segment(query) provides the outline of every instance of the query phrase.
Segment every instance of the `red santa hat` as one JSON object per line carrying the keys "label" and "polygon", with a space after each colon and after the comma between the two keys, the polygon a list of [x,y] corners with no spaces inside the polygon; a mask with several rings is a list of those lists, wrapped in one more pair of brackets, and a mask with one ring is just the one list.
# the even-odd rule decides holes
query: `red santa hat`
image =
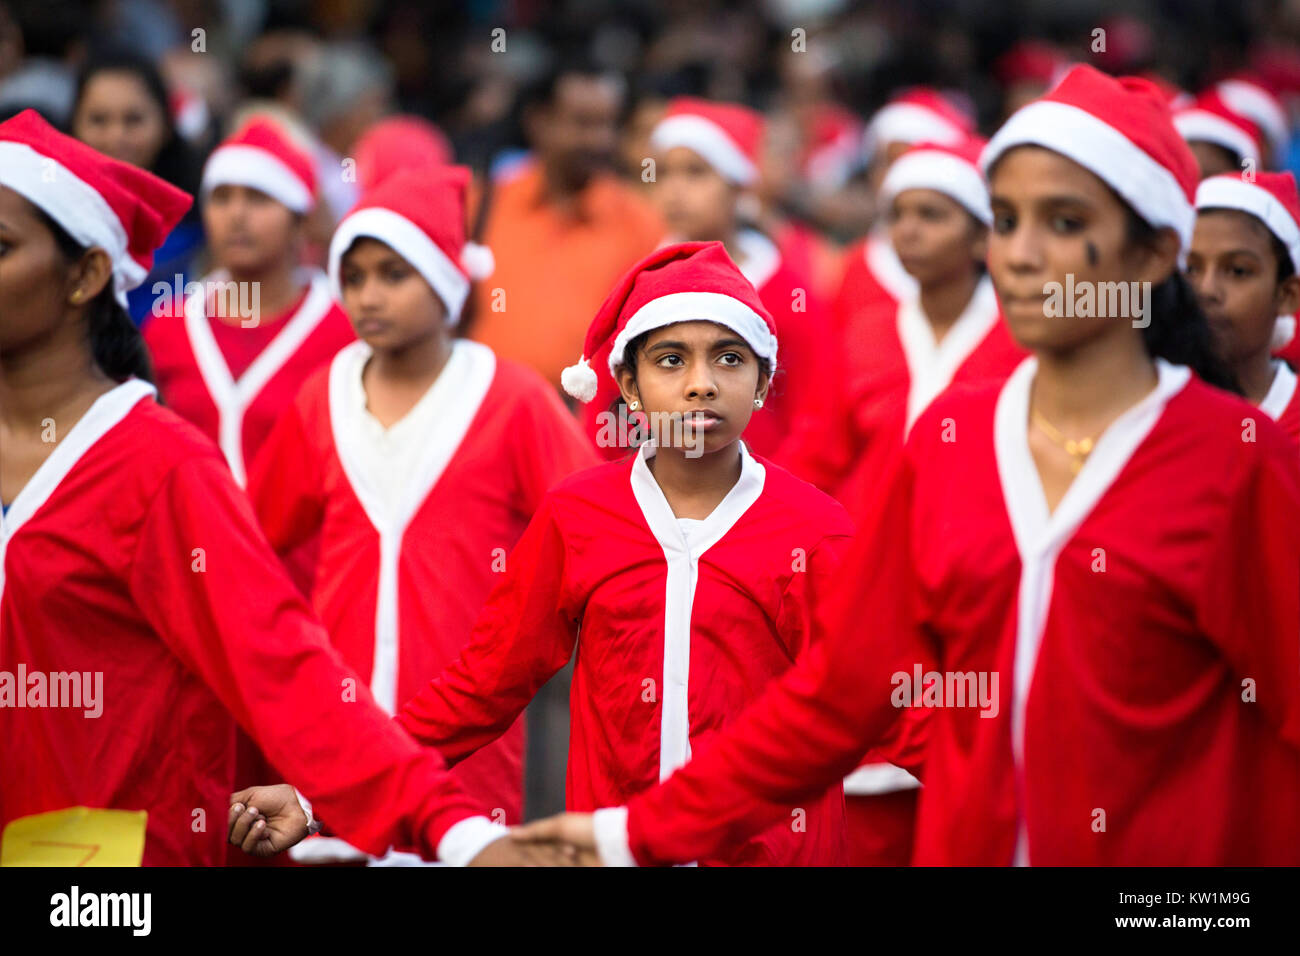
{"label": "red santa hat", "polygon": [[108,157],[77,140],[58,132],[35,111],[29,109],[0,124],[0,185],[11,189],[44,212],[84,248],[101,248],[111,259],[115,297],[125,308],[127,291],[142,283],[153,265],[153,254],[191,206],[192,197],[148,172]]}
{"label": "red santa hat", "polygon": [[1209,209],[1227,209],[1245,212],[1259,219],[1287,250],[1295,271],[1300,275],[1300,195],[1294,175],[1289,172],[1258,172],[1249,180],[1239,173],[1211,176],[1201,182],[1196,193],[1196,207],[1198,211]]}
{"label": "red santa hat", "polygon": [[1289,124],[1285,110],[1277,97],[1262,82],[1250,77],[1243,76],[1222,81],[1215,86],[1215,91],[1227,106],[1236,113],[1246,118],[1261,130],[1269,145],[1272,155],[1276,159],[1284,153],[1289,137]]}
{"label": "red santa hat", "polygon": [[445,305],[448,323],[454,323],[459,317],[469,292],[471,279],[485,278],[494,270],[489,250],[466,240],[466,194],[471,172],[462,166],[445,166],[434,169],[405,169],[397,171],[364,194],[335,230],[329,249],[329,276],[335,297],[341,300],[340,270],[342,257],[359,237],[375,238],[391,247],[425,279]]}
{"label": "red santa hat", "polygon": [[583,356],[578,363],[563,370],[560,382],[568,394],[586,403],[596,396],[599,381],[589,359],[607,353],[609,375],[614,376],[622,361],[627,344],[641,334],[679,322],[703,320],[715,322],[732,330],[748,343],[758,357],[768,360],[775,370],[777,354],[777,332],[773,318],[761,302],[758,294],[728,255],[721,241],[676,243],[662,247],[632,267],[608,295],[587,332]]}
{"label": "red santa hat", "polygon": [[864,137],[864,152],[869,158],[883,144],[893,142],[912,144],[927,142],[945,145],[956,145],[975,133],[973,121],[936,90],[918,87],[907,91],[892,100],[875,114],[868,125]]}
{"label": "red santa hat", "polygon": [[1186,142],[1208,142],[1226,149],[1243,160],[1248,159],[1257,164],[1261,161],[1262,131],[1244,115],[1230,108],[1217,91],[1212,89],[1201,93],[1191,105],[1176,111],[1172,117],[1175,127]]}
{"label": "red santa hat", "polygon": [[362,192],[369,190],[400,169],[413,168],[428,169],[451,164],[453,160],[452,149],[444,134],[433,123],[415,116],[392,116],[377,122],[366,131],[355,147],[355,155],[358,183]]}
{"label": "red santa hat", "polygon": [[881,185],[880,192],[882,202],[889,203],[901,192],[911,189],[928,189],[942,193],[962,205],[968,212],[987,226],[993,222],[987,186],[978,164],[985,141],[976,137],[971,137],[954,146],[926,143],[913,146],[891,165]]}
{"label": "red santa hat", "polygon": [[313,158],[294,143],[280,126],[268,118],[259,116],[251,119],[218,146],[205,164],[200,191],[204,198],[219,186],[228,185],[248,187],[261,191],[297,213],[308,213],[315,205],[316,178]]}
{"label": "red santa hat", "polygon": [[724,178],[735,185],[748,186],[757,181],[764,126],[761,114],[744,106],[689,97],[679,97],[670,101],[663,117],[651,132],[650,143],[655,150],[665,151],[677,147],[687,147],[702,157]]}
{"label": "red santa hat", "polygon": [[1019,145],[1036,145],[1055,151],[1089,170],[1109,185],[1152,227],[1174,229],[1184,251],[1190,243],[1195,223],[1194,198],[1199,172],[1193,155],[1174,127],[1164,97],[1151,82],[1137,77],[1114,78],[1084,64],[1074,67],[1054,90],[1020,109],[995,133],[980,158],[985,175],[1002,154]]}

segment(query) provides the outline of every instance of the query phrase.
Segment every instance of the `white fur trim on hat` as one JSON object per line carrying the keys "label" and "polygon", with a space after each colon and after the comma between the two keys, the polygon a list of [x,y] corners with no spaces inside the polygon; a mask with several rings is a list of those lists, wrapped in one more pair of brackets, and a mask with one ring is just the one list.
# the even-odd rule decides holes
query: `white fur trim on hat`
{"label": "white fur trim on hat", "polygon": [[727,180],[738,185],[751,185],[757,178],[758,172],[756,167],[724,129],[710,120],[698,115],[680,114],[665,118],[655,127],[650,138],[650,145],[657,150],[666,150],[676,147],[686,147],[699,154]]}
{"label": "white fur trim on hat", "polygon": [[1216,87],[1217,92],[1228,108],[1245,116],[1260,127],[1275,153],[1280,153],[1285,148],[1289,132],[1289,125],[1286,115],[1275,98],[1270,93],[1254,83],[1238,80],[1225,80]]}
{"label": "white fur trim on hat", "polygon": [[936,150],[923,149],[904,154],[891,165],[880,188],[881,198],[888,203],[901,192],[912,189],[927,189],[939,192],[953,199],[987,226],[993,222],[987,186],[980,172],[969,163],[954,155]]}
{"label": "white fur trim on hat", "polygon": [[563,368],[561,375],[561,384],[566,393],[584,403],[588,403],[595,397],[598,387],[598,378],[584,355],[577,364]]}
{"label": "white fur trim on hat", "polygon": [[230,185],[254,188],[266,194],[297,213],[306,213],[314,207],[314,198],[306,185],[288,166],[266,150],[244,144],[232,144],[218,148],[210,157],[204,168],[200,192],[205,197],[218,186]]}
{"label": "white fur trim on hat", "polygon": [[743,338],[759,357],[767,359],[775,371],[777,352],[777,340],[764,319],[747,305],[732,296],[713,292],[679,292],[666,295],[649,301],[634,313],[616,337],[609,358],[609,368],[612,376],[623,362],[623,355],[628,343],[643,333],[679,322],[694,321],[712,321],[731,329]]}
{"label": "white fur trim on hat", "polygon": [[340,278],[341,258],[357,238],[364,237],[374,238],[387,244],[416,269],[445,304],[448,324],[454,324],[458,319],[469,292],[469,281],[453,262],[427,234],[407,218],[394,211],[377,206],[362,209],[346,217],[338,226],[331,241],[329,253],[329,276],[334,296],[341,301],[342,297]]}
{"label": "white fur trim on hat", "polygon": [[946,146],[955,146],[969,134],[936,112],[921,105],[907,102],[898,102],[887,105],[878,111],[870,122],[864,135],[864,150],[869,157],[883,144],[893,142],[908,143],[932,142]]}
{"label": "white fur trim on hat", "polygon": [[1266,190],[1235,177],[1225,176],[1213,176],[1202,181],[1197,189],[1196,206],[1198,210],[1221,208],[1245,212],[1262,221],[1269,230],[1287,249],[1296,272],[1300,274],[1300,225],[1280,202]]}
{"label": "white fur trim on hat", "polygon": [[1274,329],[1271,345],[1274,351],[1281,350],[1290,344],[1296,335],[1297,327],[1296,317],[1292,315],[1278,316]]}
{"label": "white fur trim on hat", "polygon": [[1224,148],[1244,159],[1249,159],[1256,163],[1261,160],[1256,142],[1245,130],[1222,117],[1205,110],[1193,109],[1176,114],[1173,118],[1175,127],[1184,140],[1189,142],[1204,141]]}
{"label": "white fur trim on hat", "polygon": [[53,157],[46,156],[24,143],[0,141],[0,184],[13,190],[43,211],[83,247],[103,249],[112,262],[115,299],[125,308],[127,304],[126,292],[138,286],[146,278],[147,270],[130,255],[127,234],[120,219],[100,193]]}
{"label": "white fur trim on hat", "polygon": [[1105,120],[1070,104],[1048,100],[1040,100],[1029,104],[1018,111],[997,131],[981,155],[980,164],[985,175],[998,157],[1013,147],[1024,145],[1038,145],[1059,153],[1093,172],[1127,201],[1146,222],[1156,228],[1171,228],[1177,233],[1184,253],[1190,243],[1195,224],[1195,211],[1174,174]]}

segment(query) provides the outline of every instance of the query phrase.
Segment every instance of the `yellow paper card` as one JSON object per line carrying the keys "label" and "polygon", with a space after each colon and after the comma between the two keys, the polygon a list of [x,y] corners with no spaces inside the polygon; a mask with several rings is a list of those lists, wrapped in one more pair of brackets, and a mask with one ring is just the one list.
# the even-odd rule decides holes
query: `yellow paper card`
{"label": "yellow paper card", "polygon": [[94,867],[123,866],[136,867],[141,865],[145,839],[147,812],[83,807],[72,807],[23,817],[8,822],[0,836],[0,866],[19,866]]}

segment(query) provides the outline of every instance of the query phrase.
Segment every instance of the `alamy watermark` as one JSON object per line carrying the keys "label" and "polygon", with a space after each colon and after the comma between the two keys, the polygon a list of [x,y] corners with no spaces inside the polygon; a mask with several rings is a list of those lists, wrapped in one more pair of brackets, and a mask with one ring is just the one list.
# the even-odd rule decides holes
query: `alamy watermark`
{"label": "alamy watermark", "polygon": [[60,708],[83,709],[85,718],[98,719],[103,713],[103,672],[57,671],[53,672],[29,671],[24,663],[19,663],[16,672],[0,670],[0,708]]}
{"label": "alamy watermark", "polygon": [[1147,281],[1109,282],[1075,281],[1074,273],[1068,273],[1064,284],[1055,281],[1044,284],[1044,313],[1046,317],[1121,318],[1131,319],[1134,328],[1145,328],[1150,325],[1151,283]]}
{"label": "alamy watermark", "polygon": [[155,282],[152,288],[153,299],[152,312],[154,317],[160,317],[180,308],[180,304],[195,296],[203,296],[206,314],[215,318],[238,318],[243,328],[257,327],[260,320],[260,283],[220,279],[211,279],[201,282],[193,280],[185,283],[183,274],[177,273],[171,283],[161,281]]}

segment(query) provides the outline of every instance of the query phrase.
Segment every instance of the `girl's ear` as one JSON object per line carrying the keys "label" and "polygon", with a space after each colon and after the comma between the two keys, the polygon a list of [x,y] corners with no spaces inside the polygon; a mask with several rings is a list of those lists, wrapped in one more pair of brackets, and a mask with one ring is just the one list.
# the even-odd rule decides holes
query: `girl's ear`
{"label": "girl's ear", "polygon": [[112,279],[112,266],[108,254],[97,246],[87,251],[72,269],[69,275],[68,299],[75,304],[83,304],[94,300]]}
{"label": "girl's ear", "polygon": [[618,366],[617,375],[618,385],[624,404],[630,405],[634,401],[640,401],[634,372],[625,365]]}
{"label": "girl's ear", "polygon": [[1291,315],[1300,310],[1300,275],[1292,275],[1279,284],[1276,296],[1277,311],[1279,315]]}
{"label": "girl's ear", "polygon": [[759,381],[756,388],[755,396],[756,398],[765,400],[770,387],[772,377],[772,373],[764,373],[760,371]]}

